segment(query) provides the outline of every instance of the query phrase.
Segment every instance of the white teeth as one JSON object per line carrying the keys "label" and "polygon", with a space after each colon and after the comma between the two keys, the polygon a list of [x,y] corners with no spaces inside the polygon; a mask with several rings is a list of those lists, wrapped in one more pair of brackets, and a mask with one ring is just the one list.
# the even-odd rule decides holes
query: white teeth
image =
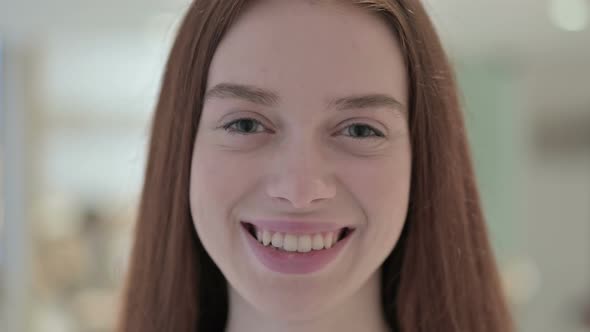
{"label": "white teeth", "polygon": [[271,241],[271,233],[265,230],[262,233],[262,241],[263,245],[268,246]]}
{"label": "white teeth", "polygon": [[284,250],[292,252],[296,251],[298,247],[298,240],[296,236],[295,235],[287,234],[284,237],[283,248]]}
{"label": "white teeth", "polygon": [[323,237],[321,234],[315,234],[313,237],[312,244],[312,248],[315,250],[320,250],[324,248],[324,244]]}
{"label": "white teeth", "polygon": [[298,246],[297,251],[300,252],[307,252],[311,251],[312,244],[311,237],[308,235],[303,235],[298,238]]}
{"label": "white teeth", "polygon": [[333,244],[334,234],[331,232],[324,234],[324,244],[327,249],[331,248]]}
{"label": "white teeth", "polygon": [[338,242],[338,236],[339,232],[334,232],[297,235],[255,229],[255,238],[266,247],[270,245],[275,248],[291,252],[299,252],[304,253],[316,250],[329,249]]}
{"label": "white teeth", "polygon": [[282,248],[283,244],[283,235],[280,233],[275,233],[272,235],[271,242],[272,246],[276,247],[277,248]]}

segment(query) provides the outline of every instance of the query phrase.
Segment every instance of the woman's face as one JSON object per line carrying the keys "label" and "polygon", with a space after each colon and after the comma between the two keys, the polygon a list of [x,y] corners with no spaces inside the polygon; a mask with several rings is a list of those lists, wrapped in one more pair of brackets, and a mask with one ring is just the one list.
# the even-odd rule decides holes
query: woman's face
{"label": "woman's face", "polygon": [[308,317],[319,314],[358,292],[368,279],[374,275],[395,246],[406,217],[411,175],[411,153],[407,122],[408,88],[402,53],[393,33],[377,18],[359,8],[331,5],[314,5],[301,1],[259,1],[243,13],[227,33],[215,53],[208,76],[207,89],[193,154],[190,189],[190,207],[197,233],[205,248],[237,294],[262,312],[279,317]]}

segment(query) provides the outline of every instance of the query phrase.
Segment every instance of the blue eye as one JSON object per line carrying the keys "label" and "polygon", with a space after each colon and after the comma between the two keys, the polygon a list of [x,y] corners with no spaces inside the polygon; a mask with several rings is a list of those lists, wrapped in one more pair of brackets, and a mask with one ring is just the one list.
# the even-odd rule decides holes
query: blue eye
{"label": "blue eye", "polygon": [[346,135],[356,139],[375,139],[385,137],[385,135],[380,131],[368,125],[361,123],[354,123],[349,126],[345,128],[350,135]]}
{"label": "blue eye", "polygon": [[[243,118],[231,121],[223,125],[222,128],[230,134],[237,134],[246,135],[264,132],[264,129],[261,123],[257,120],[250,118]],[[376,139],[385,137],[385,135],[380,131],[368,125],[361,123],[354,123],[343,129],[347,129],[348,136],[354,139],[360,140],[365,139]],[[263,128],[262,131],[255,130],[260,127]]]}
{"label": "blue eye", "polygon": [[256,126],[262,126],[260,122],[254,119],[250,118],[243,118],[235,120],[223,125],[223,128],[231,134],[239,134],[246,135],[256,133],[260,131],[250,131],[253,129],[258,127]]}

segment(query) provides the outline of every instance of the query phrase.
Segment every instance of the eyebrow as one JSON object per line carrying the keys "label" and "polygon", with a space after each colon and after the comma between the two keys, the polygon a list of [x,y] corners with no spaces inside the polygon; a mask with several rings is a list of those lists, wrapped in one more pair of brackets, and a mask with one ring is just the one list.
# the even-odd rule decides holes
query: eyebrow
{"label": "eyebrow", "polygon": [[388,108],[396,112],[403,114],[405,113],[405,109],[404,105],[393,97],[386,94],[377,93],[373,94],[353,96],[349,96],[332,100],[328,103],[329,107],[338,110],[363,109]]}
{"label": "eyebrow", "polygon": [[265,106],[277,106],[280,99],[277,93],[250,85],[237,84],[231,83],[221,83],[216,85],[205,93],[205,99],[216,97],[222,99],[232,98],[241,99],[257,104]]}
{"label": "eyebrow", "polygon": [[[267,107],[278,106],[280,98],[276,92],[249,85],[230,83],[219,83],[205,93],[205,99],[216,97],[221,99],[232,98],[241,99]],[[329,108],[341,111],[353,109],[373,109],[383,107],[388,108],[396,112],[405,113],[405,106],[395,98],[389,95],[380,93],[348,96],[329,100],[327,104]]]}

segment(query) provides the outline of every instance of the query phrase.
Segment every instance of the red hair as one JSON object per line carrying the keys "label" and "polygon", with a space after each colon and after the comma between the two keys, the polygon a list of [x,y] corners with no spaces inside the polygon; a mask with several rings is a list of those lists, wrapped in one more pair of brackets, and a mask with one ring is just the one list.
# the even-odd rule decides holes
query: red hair
{"label": "red hair", "polygon": [[[410,332],[508,332],[513,330],[512,322],[499,279],[497,268],[488,238],[467,141],[454,75],[432,24],[420,2],[416,0],[351,0],[355,5],[371,12],[390,27],[397,37],[404,54],[409,82],[409,123],[412,152],[412,173],[409,210],[403,231],[395,248],[382,267],[382,302],[383,314],[392,330]],[[193,331],[222,331],[226,325],[228,310],[227,283],[199,241],[189,212],[189,182],[191,157],[200,117],[208,70],[214,53],[224,33],[245,7],[247,0],[194,0],[180,27],[166,66],[159,98],[153,119],[145,179],[134,237],[134,244],[124,290],[118,330],[128,332]]]}

